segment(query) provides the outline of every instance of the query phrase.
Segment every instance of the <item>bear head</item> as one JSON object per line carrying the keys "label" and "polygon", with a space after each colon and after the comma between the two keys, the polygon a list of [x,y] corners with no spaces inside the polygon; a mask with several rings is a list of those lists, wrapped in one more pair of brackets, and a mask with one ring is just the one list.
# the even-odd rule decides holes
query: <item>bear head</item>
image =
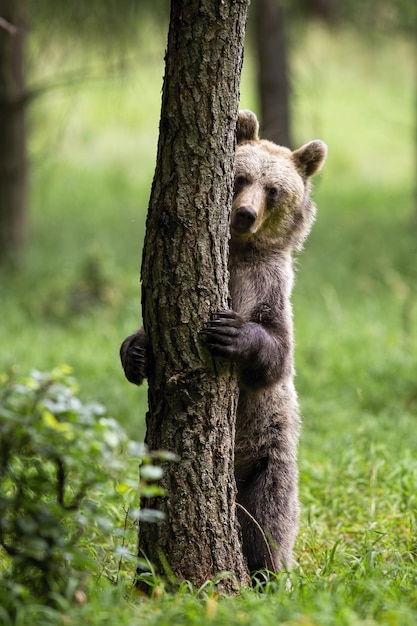
{"label": "bear head", "polygon": [[259,126],[256,116],[250,111],[240,111],[237,128],[237,141],[235,165],[235,183],[230,224],[231,238],[232,244],[249,248],[300,249],[311,228],[315,215],[315,208],[310,198],[310,177],[322,168],[327,154],[327,147],[321,140],[314,140],[293,151],[285,147],[279,146],[267,140],[259,140],[258,133]]}

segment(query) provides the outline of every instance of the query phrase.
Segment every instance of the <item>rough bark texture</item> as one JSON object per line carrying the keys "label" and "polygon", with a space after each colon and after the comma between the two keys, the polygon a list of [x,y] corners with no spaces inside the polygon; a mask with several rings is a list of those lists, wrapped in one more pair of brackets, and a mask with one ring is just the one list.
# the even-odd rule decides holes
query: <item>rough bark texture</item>
{"label": "rough bark texture", "polygon": [[24,37],[23,16],[23,3],[19,0],[0,0],[0,163],[0,265],[16,258],[24,239],[26,231],[25,206],[26,174],[25,98],[23,60]]}
{"label": "rough bark texture", "polygon": [[262,134],[264,138],[283,146],[292,147],[292,143],[290,123],[290,84],[288,72],[287,49],[285,21],[285,12],[280,2],[276,0],[257,0],[254,4],[256,31],[256,44],[258,63],[258,87],[261,109],[261,124]]}
{"label": "rough bark texture", "polygon": [[214,362],[199,338],[199,331],[212,312],[228,306],[227,274],[229,215],[232,197],[235,133],[247,6],[247,0],[172,0],[157,161],[149,209],[142,267],[142,297],[144,325],[149,341],[148,363],[149,405],[146,440],[150,449],[167,449],[176,453],[181,460],[165,467],[164,485],[167,497],[146,503],[165,512],[166,520],[157,524],[142,524],[139,541],[140,554],[145,554],[162,574],[164,558],[176,576],[199,585],[223,571],[234,572],[235,578],[222,583],[229,589],[248,582],[247,569],[242,555],[235,506],[236,489],[233,470],[234,429],[238,381],[228,365]]}

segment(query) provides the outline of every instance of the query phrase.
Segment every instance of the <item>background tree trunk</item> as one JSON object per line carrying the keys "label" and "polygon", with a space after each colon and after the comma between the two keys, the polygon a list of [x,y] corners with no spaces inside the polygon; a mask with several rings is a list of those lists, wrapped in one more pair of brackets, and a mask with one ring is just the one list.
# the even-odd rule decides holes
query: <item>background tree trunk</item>
{"label": "background tree trunk", "polygon": [[248,582],[248,573],[242,554],[235,510],[234,451],[234,430],[237,395],[237,381],[228,364],[214,363],[197,335],[212,311],[228,307],[227,272],[229,217],[232,195],[235,133],[247,8],[248,1],[172,0],[157,161],[150,202],[142,266],[142,296],[144,325],[149,339],[149,406],[146,441],[150,449],[169,449],[181,459],[165,467],[164,485],[167,497],[145,504],[164,511],[166,520],[157,524],[141,524],[139,548],[155,565],[162,574],[164,558],[176,576],[199,585],[223,571],[235,572],[236,578],[222,583],[229,589]]}
{"label": "background tree trunk", "polygon": [[0,0],[0,193],[0,265],[15,259],[25,238],[26,230],[25,200],[26,190],[26,144],[25,121],[25,90],[23,61],[24,39],[23,4],[22,0]]}
{"label": "background tree trunk", "polygon": [[258,91],[260,99],[261,117],[261,136],[278,144],[292,148],[292,142],[290,120],[290,83],[288,69],[286,32],[285,23],[285,12],[279,0],[256,0],[253,7],[255,12],[255,43],[258,66]]}
{"label": "background tree trunk", "polygon": [[338,21],[340,6],[340,0],[311,0],[307,3],[306,8],[312,17],[316,17],[322,19],[330,25],[334,24]]}

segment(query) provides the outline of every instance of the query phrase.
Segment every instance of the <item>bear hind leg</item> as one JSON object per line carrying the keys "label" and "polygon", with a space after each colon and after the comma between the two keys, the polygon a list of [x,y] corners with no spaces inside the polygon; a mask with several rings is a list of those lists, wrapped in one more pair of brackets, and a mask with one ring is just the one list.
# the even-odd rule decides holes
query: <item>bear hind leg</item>
{"label": "bear hind leg", "polygon": [[284,568],[289,568],[293,561],[293,548],[298,528],[299,505],[298,500],[298,489],[295,466],[291,463],[277,462],[267,457],[262,457],[253,463],[243,479],[237,476],[238,500],[237,512],[242,531],[243,551],[247,560],[249,571],[254,572],[264,568],[277,573]]}

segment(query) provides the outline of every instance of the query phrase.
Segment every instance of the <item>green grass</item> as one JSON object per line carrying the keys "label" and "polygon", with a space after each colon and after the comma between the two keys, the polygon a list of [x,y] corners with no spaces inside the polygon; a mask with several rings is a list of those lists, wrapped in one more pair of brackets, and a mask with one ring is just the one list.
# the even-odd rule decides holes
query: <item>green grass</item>
{"label": "green grass", "polygon": [[[137,598],[104,582],[89,581],[87,602],[75,607],[62,607],[64,618],[47,607],[26,609],[16,623],[111,624],[231,624],[307,626],[412,625],[417,621],[417,514],[416,360],[416,225],[413,202],[414,129],[412,48],[398,39],[361,41],[345,30],[332,35],[316,25],[297,33],[292,57],[294,130],[299,144],[319,136],[329,144],[329,159],[315,187],[319,218],[299,262],[294,304],[297,347],[297,384],[304,420],[300,451],[301,527],[296,552],[299,564],[292,573],[280,576],[261,594],[246,590],[240,598],[219,598],[211,587],[190,591],[186,585],[175,596],[159,591],[151,601]],[[136,439],[143,435],[147,391],[126,384],[118,362],[118,344],[139,324],[140,306],[139,270],[147,204],[154,166],[163,67],[161,55],[143,50],[139,67],[131,73],[48,93],[32,108],[31,228],[28,248],[21,271],[1,278],[0,307],[2,313],[0,365],[3,369],[15,364],[23,374],[32,368],[45,370],[65,361],[73,367],[84,400],[100,400]],[[254,107],[252,59],[247,55],[241,98],[242,107]]]}

